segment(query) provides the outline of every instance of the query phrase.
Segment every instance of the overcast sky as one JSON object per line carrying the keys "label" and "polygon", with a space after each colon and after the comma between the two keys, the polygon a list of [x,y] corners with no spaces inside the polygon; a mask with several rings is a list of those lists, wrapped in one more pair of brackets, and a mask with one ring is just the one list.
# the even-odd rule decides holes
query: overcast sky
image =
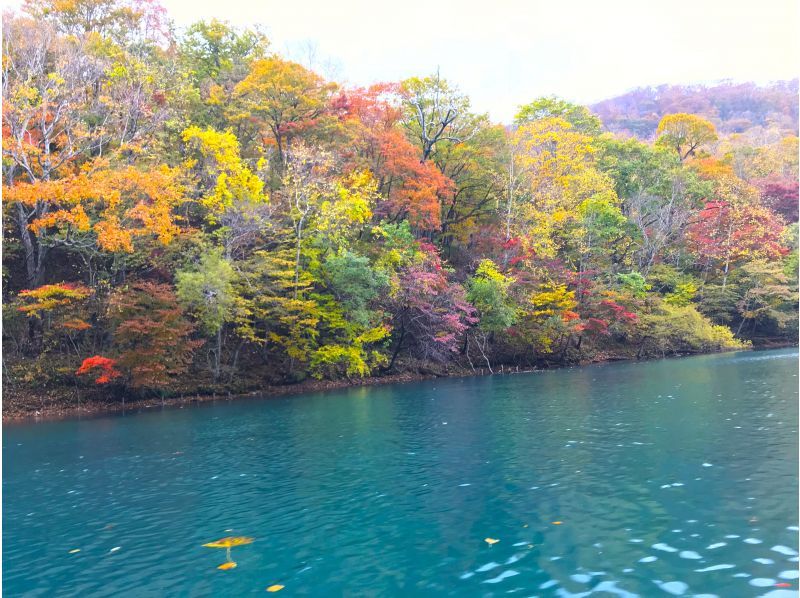
{"label": "overcast sky", "polygon": [[539,96],[555,94],[582,103],[594,102],[647,84],[711,82],[726,79],[763,82],[798,77],[800,17],[796,0],[482,0],[227,0],[161,0],[179,26],[214,17],[240,25],[261,24],[278,51],[307,63],[309,45],[316,50],[316,67],[324,74],[346,83],[363,84],[429,74],[439,68],[442,75],[469,94],[477,111],[487,111],[497,121],[510,121],[519,105]]}

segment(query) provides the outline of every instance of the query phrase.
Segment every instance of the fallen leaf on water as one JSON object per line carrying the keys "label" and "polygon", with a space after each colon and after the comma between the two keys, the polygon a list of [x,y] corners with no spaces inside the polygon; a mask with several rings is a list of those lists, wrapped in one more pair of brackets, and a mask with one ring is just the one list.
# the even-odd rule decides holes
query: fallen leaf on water
{"label": "fallen leaf on water", "polygon": [[234,562],[227,562],[218,566],[217,568],[221,570],[228,570],[236,567],[238,565]]}
{"label": "fallen leaf on water", "polygon": [[226,537],[209,543],[203,544],[204,547],[217,548],[228,548],[252,543],[255,538],[247,537]]}
{"label": "fallen leaf on water", "polygon": [[265,590],[268,592],[275,592],[279,591],[285,587],[284,585],[276,584],[270,586]]}
{"label": "fallen leaf on water", "polygon": [[485,542],[489,544],[490,546],[500,541],[499,539],[489,538],[485,538]]}
{"label": "fallen leaf on water", "polygon": [[77,553],[81,551],[80,549],[73,549],[69,551],[69,554],[73,554]]}
{"label": "fallen leaf on water", "polygon": [[560,521],[555,521],[551,523],[554,525],[560,525],[563,523]]}

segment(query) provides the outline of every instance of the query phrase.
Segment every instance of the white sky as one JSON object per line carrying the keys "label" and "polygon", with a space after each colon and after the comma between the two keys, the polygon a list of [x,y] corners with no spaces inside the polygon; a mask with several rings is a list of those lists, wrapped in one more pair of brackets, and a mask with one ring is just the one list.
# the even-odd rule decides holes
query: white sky
{"label": "white sky", "polygon": [[239,25],[261,25],[279,52],[308,65],[309,45],[315,49],[317,71],[339,81],[359,85],[431,74],[438,66],[442,75],[471,97],[476,110],[489,112],[494,120],[510,122],[518,105],[542,95],[554,94],[580,103],[591,103],[641,86],[668,83],[705,83],[726,79],[763,82],[797,77],[800,70],[800,2],[796,0],[482,0],[174,0],[161,0],[178,26],[213,17]]}

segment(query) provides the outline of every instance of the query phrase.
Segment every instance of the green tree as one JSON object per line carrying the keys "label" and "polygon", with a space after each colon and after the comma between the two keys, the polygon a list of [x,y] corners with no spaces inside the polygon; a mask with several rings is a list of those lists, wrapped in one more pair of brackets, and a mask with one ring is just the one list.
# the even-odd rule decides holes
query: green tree
{"label": "green tree", "polygon": [[595,136],[600,134],[602,126],[601,120],[586,107],[572,103],[557,97],[553,96],[539,98],[527,104],[520,106],[514,120],[515,124],[519,126],[533,121],[557,117],[569,122],[576,130],[586,135]]}
{"label": "green tree", "polygon": [[179,301],[199,322],[201,331],[214,342],[209,351],[209,366],[215,382],[219,381],[221,376],[225,325],[236,318],[237,298],[234,285],[236,277],[235,272],[230,262],[223,257],[221,249],[211,249],[204,252],[196,265],[188,269],[181,270],[176,273],[176,290]]}

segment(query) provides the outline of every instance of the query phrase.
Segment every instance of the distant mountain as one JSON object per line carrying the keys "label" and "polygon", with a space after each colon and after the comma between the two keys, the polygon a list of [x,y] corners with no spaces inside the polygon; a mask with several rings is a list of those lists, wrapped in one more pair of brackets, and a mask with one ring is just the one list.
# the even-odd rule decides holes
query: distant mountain
{"label": "distant mountain", "polygon": [[779,131],[783,134],[798,134],[798,78],[790,81],[780,81],[763,86],[752,83],[738,83],[726,82],[711,86],[686,86],[668,85],[640,88],[610,99],[602,101],[590,107],[602,120],[608,130],[649,140],[654,136],[659,120],[666,114],[684,112],[700,115],[714,123],[721,134],[742,133],[753,135],[770,129]]}

